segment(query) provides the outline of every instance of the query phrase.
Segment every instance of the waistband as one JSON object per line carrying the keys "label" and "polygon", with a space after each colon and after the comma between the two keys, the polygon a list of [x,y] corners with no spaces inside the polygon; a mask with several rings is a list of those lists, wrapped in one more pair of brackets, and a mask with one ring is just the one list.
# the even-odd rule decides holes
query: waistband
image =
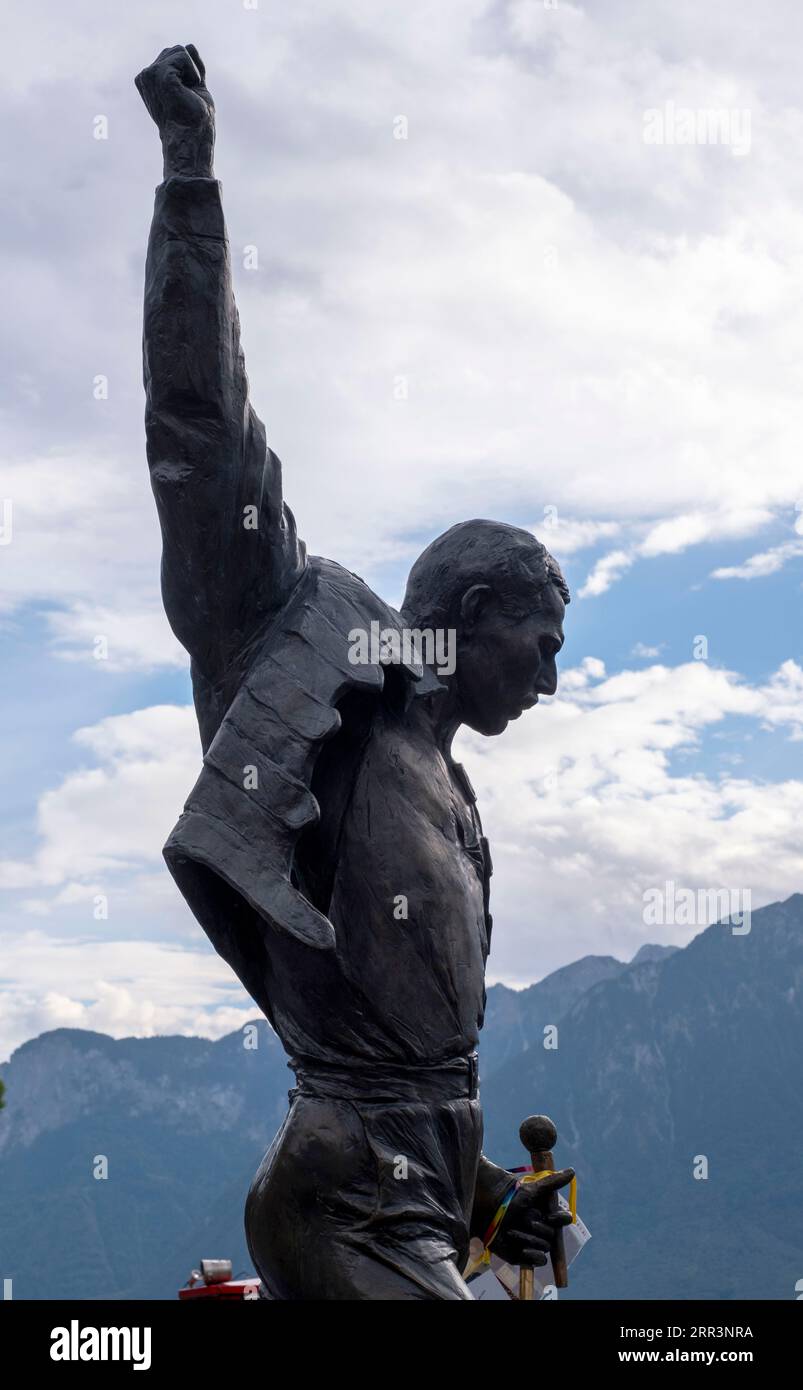
{"label": "waistband", "polygon": [[431,1103],[460,1099],[475,1100],[479,1094],[477,1052],[432,1065],[376,1064],[360,1061],[331,1064],[309,1059],[291,1059],[289,1065],[296,1075],[297,1087],[289,1092],[290,1102],[297,1096],[361,1101],[368,1104]]}

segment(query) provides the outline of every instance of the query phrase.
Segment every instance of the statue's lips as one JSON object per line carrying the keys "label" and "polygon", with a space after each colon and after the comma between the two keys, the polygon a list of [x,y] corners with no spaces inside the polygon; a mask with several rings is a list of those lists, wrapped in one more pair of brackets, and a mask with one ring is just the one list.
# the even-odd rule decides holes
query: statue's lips
{"label": "statue's lips", "polygon": [[517,710],[511,717],[515,719],[519,718],[522,713],[534,707],[538,702],[538,694],[525,698],[521,703],[520,706]]}

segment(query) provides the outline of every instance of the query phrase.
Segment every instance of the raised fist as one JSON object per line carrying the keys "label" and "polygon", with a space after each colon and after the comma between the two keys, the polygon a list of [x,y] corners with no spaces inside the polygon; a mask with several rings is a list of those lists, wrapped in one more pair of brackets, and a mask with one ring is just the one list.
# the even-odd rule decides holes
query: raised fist
{"label": "raised fist", "polygon": [[215,133],[213,100],[205,84],[205,67],[195,46],[189,45],[164,49],[153,63],[135,77],[135,83],[146,107],[159,129],[163,147],[165,179],[173,174],[211,176]]}

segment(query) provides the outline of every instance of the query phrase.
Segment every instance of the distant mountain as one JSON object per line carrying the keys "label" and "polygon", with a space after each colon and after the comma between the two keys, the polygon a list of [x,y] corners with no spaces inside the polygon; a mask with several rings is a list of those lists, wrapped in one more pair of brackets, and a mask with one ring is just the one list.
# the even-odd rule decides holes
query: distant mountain
{"label": "distant mountain", "polygon": [[[726,926],[710,927],[683,950],[646,946],[628,966],[609,957],[585,957],[524,991],[491,987],[480,1061],[488,1154],[512,1166],[525,1160],[516,1134],[522,1117],[537,1110],[551,1114],[560,1132],[555,1161],[578,1167],[581,1209],[594,1237],[574,1268],[569,1297],[604,1298],[790,1298],[803,1271],[803,1237],[799,1148],[803,1125],[800,1062],[803,1051],[803,895],[754,913],[750,934],[739,937]],[[0,1265],[18,1297],[172,1298],[201,1256],[231,1256],[236,1271],[250,1269],[242,1227],[243,1203],[252,1176],[285,1111],[292,1078],[279,1043],[264,1022],[217,1041],[173,1037],[114,1040],[100,1034],[62,1028],[22,1045],[0,1072],[7,1086],[6,1108],[0,1115]],[[544,1027],[557,1024],[558,1048],[544,1049]],[[703,1156],[708,1161],[708,1179],[695,1180],[692,1165]],[[100,1155],[108,1159],[108,1179],[92,1176]]]}
{"label": "distant mountain", "polygon": [[575,1002],[593,986],[626,970],[627,966],[610,956],[586,956],[578,961],[557,970],[538,983],[521,990],[513,990],[500,984],[488,988],[485,1020],[480,1047],[480,1067],[483,1078],[490,1077],[504,1062],[526,1050],[535,1043],[542,1045],[544,1026],[556,1023]]}
{"label": "distant mountain", "polygon": [[[250,1178],[282,1119],[292,1078],[279,1042],[263,1020],[245,1035],[239,1032],[217,1041],[177,1037],[119,1040],[81,1030],[57,1029],[21,1046],[2,1070],[7,1086],[7,1107],[0,1115],[0,1266],[13,1280],[14,1297],[174,1297],[202,1250],[187,1247],[192,1233],[215,1240],[214,1219],[222,1201],[226,1206],[220,1249],[244,1267],[247,1257],[242,1226],[242,1207]],[[108,1159],[107,1179],[92,1176],[98,1155]],[[243,1045],[257,1038],[256,1050]]]}
{"label": "distant mountain", "polygon": [[[555,1161],[577,1167],[581,1209],[595,1236],[577,1266],[576,1296],[616,1298],[791,1298],[803,1271],[803,1176],[800,1153],[803,1136],[803,898],[801,894],[753,913],[750,934],[734,935],[728,925],[710,926],[681,951],[633,966],[581,996],[560,1021],[557,1051],[534,1048],[502,1065],[483,1090],[487,1150],[513,1161],[519,1120],[529,1109],[550,1113],[560,1133]],[[694,1178],[695,1162],[700,1171],[707,1160],[708,1178]]]}
{"label": "distant mountain", "polygon": [[650,962],[656,962],[665,959],[676,952],[678,948],[674,946],[666,946],[650,944],[644,944],[632,959],[630,965],[638,965]]}

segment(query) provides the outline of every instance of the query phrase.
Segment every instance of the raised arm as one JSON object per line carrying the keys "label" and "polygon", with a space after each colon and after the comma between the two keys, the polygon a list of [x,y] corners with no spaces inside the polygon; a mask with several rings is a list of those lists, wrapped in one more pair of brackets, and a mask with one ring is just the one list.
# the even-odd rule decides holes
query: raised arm
{"label": "raised arm", "polygon": [[205,70],[195,47],[168,48],[135,79],[137,87],[160,132],[164,158],[164,182],[158,187],[147,255],[143,347],[148,462],[163,535],[162,586],[165,606],[172,628],[206,678],[214,683],[248,642],[270,610],[280,605],[304,568],[304,547],[298,542],[292,513],[283,505],[280,461],[266,445],[265,430],[251,406],[232,286],[230,257],[218,182],[213,175],[214,104],[205,83]]}

